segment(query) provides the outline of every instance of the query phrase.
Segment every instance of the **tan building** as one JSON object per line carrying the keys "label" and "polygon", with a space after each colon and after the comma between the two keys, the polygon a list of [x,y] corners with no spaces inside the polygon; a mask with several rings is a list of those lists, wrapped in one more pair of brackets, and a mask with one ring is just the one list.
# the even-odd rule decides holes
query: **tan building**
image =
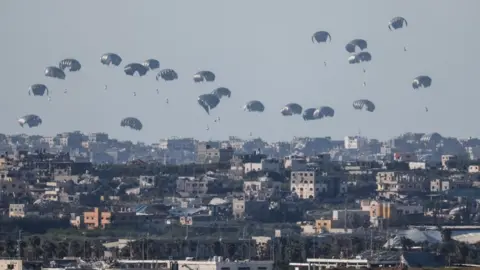
{"label": "tan building", "polygon": [[328,183],[321,180],[321,172],[309,171],[291,171],[290,187],[291,191],[297,195],[301,199],[313,199],[317,196],[328,191]]}
{"label": "tan building", "polygon": [[0,269],[13,270],[23,270],[23,261],[21,260],[0,259]]}
{"label": "tan building", "polygon": [[85,212],[83,213],[84,221],[85,222],[83,222],[87,229],[105,229],[105,227],[111,224],[112,213],[110,212],[105,211],[105,212],[101,211],[96,206],[93,211],[89,212]]}
{"label": "tan building", "polygon": [[9,207],[9,217],[12,218],[24,218],[26,215],[25,204],[10,204]]}

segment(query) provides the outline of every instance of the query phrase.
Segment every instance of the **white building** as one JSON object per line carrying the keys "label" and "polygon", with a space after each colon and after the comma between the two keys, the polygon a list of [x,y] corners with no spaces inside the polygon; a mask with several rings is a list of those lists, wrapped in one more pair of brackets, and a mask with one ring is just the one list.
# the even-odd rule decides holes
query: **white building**
{"label": "white building", "polygon": [[357,136],[346,136],[344,139],[344,145],[345,149],[359,149],[366,145],[367,144],[367,140],[368,139]]}
{"label": "white building", "polygon": [[261,161],[257,163],[251,162],[245,163],[244,166],[244,172],[245,174],[251,171],[263,171],[280,172],[281,170],[281,164],[279,160],[271,159],[261,159]]}

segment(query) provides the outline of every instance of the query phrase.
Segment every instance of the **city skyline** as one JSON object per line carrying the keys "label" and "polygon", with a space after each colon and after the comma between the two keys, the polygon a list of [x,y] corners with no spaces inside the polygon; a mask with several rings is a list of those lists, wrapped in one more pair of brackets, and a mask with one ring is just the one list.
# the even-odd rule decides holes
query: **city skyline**
{"label": "city skyline", "polygon": [[[84,132],[106,132],[113,138],[151,143],[172,136],[197,138],[201,140],[226,138],[230,135],[261,137],[268,141],[289,140],[295,136],[330,137],[337,139],[360,132],[367,137],[385,140],[406,132],[439,132],[442,136],[479,137],[471,111],[480,95],[474,91],[477,57],[474,53],[478,39],[472,34],[480,20],[474,15],[480,4],[474,1],[451,2],[446,0],[414,2],[370,1],[368,5],[353,1],[305,1],[300,4],[283,0],[229,2],[216,1],[184,2],[145,1],[141,5],[119,1],[85,2],[47,1],[43,2],[5,1],[0,4],[0,21],[3,26],[4,47],[0,55],[4,62],[0,69],[5,96],[1,100],[3,133],[39,134],[49,136],[69,130],[80,130]],[[122,67],[131,62],[140,62],[149,58],[160,59],[161,68],[173,68],[179,72],[179,80],[171,83],[157,82],[152,73],[142,78],[126,77]],[[282,117],[279,110],[288,102],[297,102],[306,108],[327,105],[337,110],[334,118],[305,122],[300,116]],[[349,65],[344,45],[353,38],[366,38],[373,57],[372,62],[363,65]],[[77,58],[83,65],[79,73],[68,73],[65,82],[44,77],[43,69],[69,57]],[[222,100],[209,117],[196,103],[197,96],[211,91],[220,85],[232,89],[232,98]],[[23,129],[15,122],[20,117],[29,113],[39,114],[45,122],[37,128]],[[52,100],[28,96],[28,86],[43,82],[52,90]],[[99,57],[106,52],[119,53],[125,61],[118,68],[101,66]],[[203,69],[215,71],[217,79],[213,84],[193,84],[193,73]],[[354,99],[367,98],[375,102],[377,110],[373,113],[355,111],[351,105]],[[130,116],[137,117],[144,123],[144,130],[137,132],[120,127],[120,119]],[[259,99],[267,106],[264,114],[246,113],[241,108],[246,101]],[[388,31],[387,22],[395,16],[403,16],[410,22],[407,28],[394,33]],[[414,91],[410,83],[417,75],[430,75],[433,80],[432,87]],[[310,36],[319,29],[329,31],[333,42],[326,44],[312,44]],[[221,119],[220,125],[213,122],[218,115]],[[366,74],[362,73],[362,66],[366,68]],[[132,91],[139,95],[133,98]]]}

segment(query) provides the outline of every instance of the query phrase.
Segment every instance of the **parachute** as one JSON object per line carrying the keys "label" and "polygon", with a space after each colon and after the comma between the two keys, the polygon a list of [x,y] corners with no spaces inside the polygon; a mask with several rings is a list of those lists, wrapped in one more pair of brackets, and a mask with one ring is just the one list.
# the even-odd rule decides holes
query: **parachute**
{"label": "parachute", "polygon": [[317,109],[315,108],[309,108],[304,110],[302,116],[305,121],[313,120],[317,119],[314,115],[315,111],[317,111]]}
{"label": "parachute", "polygon": [[312,36],[312,38],[311,38],[313,43],[324,43],[328,41],[331,41],[331,35],[326,31],[317,31],[319,32],[315,32]]}
{"label": "parachute", "polygon": [[287,116],[298,115],[302,114],[303,109],[302,106],[296,103],[288,103],[290,104],[286,104],[281,110],[281,114],[284,116]]}
{"label": "parachute", "polygon": [[172,69],[163,69],[156,75],[156,79],[157,81],[161,78],[166,81],[178,80],[178,74]]}
{"label": "parachute", "polygon": [[158,60],[154,59],[147,59],[147,60],[143,62],[144,67],[145,67],[150,70],[152,70],[160,68],[160,62]]}
{"label": "parachute", "polygon": [[362,51],[366,49],[367,49],[367,41],[363,39],[355,39],[346,44],[345,48],[347,52],[352,53],[354,53],[358,50]]}
{"label": "parachute", "polygon": [[121,64],[122,60],[122,59],[118,54],[112,53],[106,53],[102,55],[100,59],[100,62],[105,65],[109,65],[114,64],[112,65],[118,66]]}
{"label": "parachute", "polygon": [[367,111],[372,112],[375,110],[375,106],[373,102],[369,100],[365,99],[361,99],[353,102],[353,108],[357,110],[361,110],[365,109]]}
{"label": "parachute", "polygon": [[389,21],[388,27],[390,30],[390,31],[399,29],[405,27],[403,26],[407,27],[408,26],[408,22],[402,17],[395,17]]}
{"label": "parachute", "polygon": [[65,59],[59,62],[59,68],[63,70],[68,69],[68,71],[73,72],[78,71],[81,69],[81,65],[79,61],[75,59]]}
{"label": "parachute", "polygon": [[334,117],[335,113],[334,109],[328,106],[322,106],[313,113],[314,118],[316,118],[320,119],[326,117]]}
{"label": "parachute", "polygon": [[217,97],[221,99],[222,97],[226,97],[230,98],[231,96],[231,92],[228,88],[222,87],[221,87],[214,89],[212,92],[212,94],[216,95]]}
{"label": "parachute", "polygon": [[133,63],[129,64],[124,67],[124,71],[126,75],[133,76],[134,76],[136,72],[139,76],[144,76],[148,72],[148,68],[138,63]]}
{"label": "parachute", "polygon": [[266,109],[265,108],[262,102],[255,100],[253,100],[244,105],[244,110],[251,112],[262,112]]}
{"label": "parachute", "polygon": [[194,82],[198,83],[201,82],[211,82],[215,81],[215,77],[216,77],[214,73],[210,71],[200,71],[196,73],[195,73],[193,77]]}
{"label": "parachute", "polygon": [[415,89],[417,89],[421,87],[426,88],[431,86],[432,81],[431,77],[423,75],[415,78],[412,83],[412,87]]}
{"label": "parachute", "polygon": [[214,94],[204,94],[199,96],[197,101],[200,106],[209,114],[211,110],[217,106],[220,102],[220,100],[218,96]]}
{"label": "parachute", "polygon": [[18,119],[18,123],[19,123],[21,127],[25,127],[23,126],[26,125],[30,128],[40,126],[38,125],[42,124],[42,120],[39,116],[32,114],[28,114]]}
{"label": "parachute", "polygon": [[64,80],[66,76],[66,75],[63,70],[59,68],[54,66],[50,66],[45,69],[45,76],[59,79]]}
{"label": "parachute", "polygon": [[42,96],[46,93],[49,94],[49,92],[47,86],[43,84],[35,84],[29,87],[29,93],[31,93],[35,96]]}
{"label": "parachute", "polygon": [[143,126],[140,120],[136,118],[132,117],[128,117],[126,118],[125,118],[121,121],[120,126],[124,127],[128,127],[135,130],[140,130],[144,127]]}
{"label": "parachute", "polygon": [[360,52],[353,55],[348,58],[348,62],[351,64],[354,64],[364,62],[370,62],[372,58],[371,54],[368,52],[362,51],[364,52]]}

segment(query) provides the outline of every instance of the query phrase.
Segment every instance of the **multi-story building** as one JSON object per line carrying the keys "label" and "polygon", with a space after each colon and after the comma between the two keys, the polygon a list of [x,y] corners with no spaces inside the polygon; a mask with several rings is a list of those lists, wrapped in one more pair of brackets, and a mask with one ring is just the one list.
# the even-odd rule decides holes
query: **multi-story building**
{"label": "multi-story building", "polygon": [[213,147],[210,143],[202,142],[197,144],[197,150],[196,163],[199,164],[217,163],[222,164],[228,164],[233,157],[234,152],[233,148],[219,148]]}
{"label": "multi-story building", "polygon": [[18,180],[20,179],[10,177],[6,171],[1,171],[0,174],[0,188],[1,186],[0,193],[3,195],[11,196],[20,197],[27,193],[28,191],[28,185],[24,182],[26,181]]}
{"label": "multi-story building", "polygon": [[173,138],[165,139],[161,139],[158,145],[159,148],[164,150],[177,151],[186,151],[193,152],[195,149],[195,140],[192,138],[183,138],[171,137]]}
{"label": "multi-story building", "polygon": [[100,211],[100,209],[96,207],[92,210],[94,211],[84,212],[83,215],[83,223],[87,229],[91,230],[92,229],[106,229],[104,228],[111,224],[112,213],[108,211]]}
{"label": "multi-story building", "polygon": [[267,199],[276,194],[279,194],[283,182],[278,182],[268,177],[260,177],[256,179],[245,180],[243,186],[244,193],[246,198],[263,200]]}
{"label": "multi-story building", "polygon": [[386,198],[390,198],[397,197],[402,194],[416,194],[426,192],[429,188],[429,183],[424,175],[417,172],[411,171],[388,171],[384,172],[378,172],[376,176],[377,188],[379,195]]}
{"label": "multi-story building", "polygon": [[207,194],[208,190],[208,184],[216,180],[214,178],[207,176],[203,176],[199,178],[191,177],[181,177],[177,178],[176,183],[176,188],[177,192],[180,192],[189,194],[193,196],[203,195]]}
{"label": "multi-story building", "polygon": [[88,136],[88,142],[97,143],[97,142],[102,143],[108,142],[109,138],[109,135],[105,133],[90,133]]}
{"label": "multi-story building", "polygon": [[9,217],[12,218],[22,218],[26,216],[26,208],[25,204],[10,204],[9,207]]}
{"label": "multi-story building", "polygon": [[323,193],[326,193],[328,190],[328,183],[320,179],[321,173],[314,171],[291,171],[290,186],[292,193],[294,193],[301,199],[313,199]]}
{"label": "multi-story building", "polygon": [[449,180],[435,179],[430,181],[430,192],[442,192],[450,190],[450,182]]}
{"label": "multi-story building", "polygon": [[258,162],[251,161],[243,164],[244,169],[244,173],[247,173],[251,171],[266,171],[277,172],[281,172],[282,166],[281,162],[279,160],[275,159],[261,158],[263,159],[258,160]]}
{"label": "multi-story building", "polygon": [[301,171],[306,170],[307,166],[307,162],[305,157],[304,157],[292,155],[290,156],[286,156],[284,159],[284,167],[285,169],[289,169],[292,171]]}
{"label": "multi-story building", "polygon": [[344,139],[344,148],[347,149],[357,150],[360,149],[366,145],[367,145],[368,141],[367,139],[362,137],[356,136],[346,136]]}

